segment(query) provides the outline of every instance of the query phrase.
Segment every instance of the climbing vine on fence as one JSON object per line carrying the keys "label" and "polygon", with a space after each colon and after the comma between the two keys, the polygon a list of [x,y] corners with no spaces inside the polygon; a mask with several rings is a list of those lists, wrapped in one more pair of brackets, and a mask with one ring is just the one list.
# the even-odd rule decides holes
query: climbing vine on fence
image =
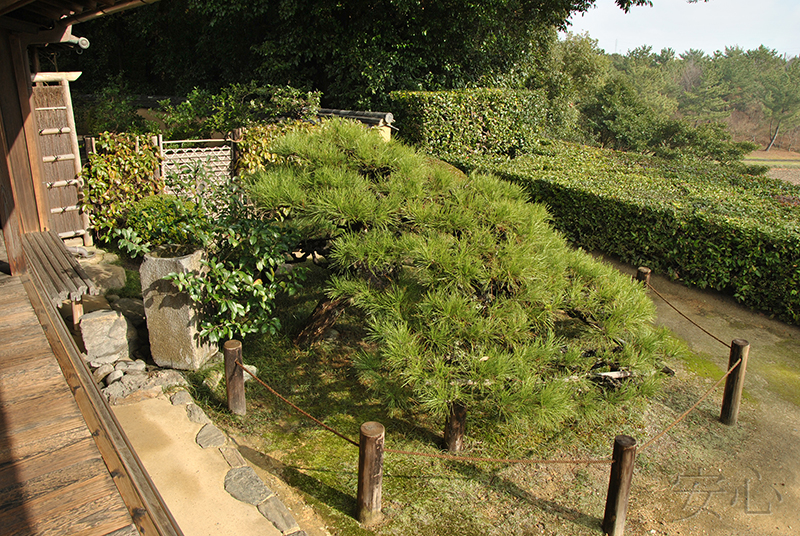
{"label": "climbing vine on fence", "polygon": [[161,160],[159,148],[152,143],[149,138],[125,134],[114,134],[106,132],[100,135],[96,141],[97,152],[90,154],[82,175],[84,182],[83,208],[88,212],[97,237],[101,240],[107,241],[111,238],[112,233],[133,203],[148,196],[161,192],[164,186],[163,181],[156,173]]}

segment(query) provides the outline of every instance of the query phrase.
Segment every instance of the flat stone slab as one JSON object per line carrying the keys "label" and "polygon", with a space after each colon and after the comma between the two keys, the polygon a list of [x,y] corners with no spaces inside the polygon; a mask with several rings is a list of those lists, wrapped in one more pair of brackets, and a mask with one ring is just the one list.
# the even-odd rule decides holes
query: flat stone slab
{"label": "flat stone slab", "polygon": [[199,424],[208,424],[212,422],[209,418],[201,408],[195,404],[191,403],[186,406],[187,415],[190,421]]}
{"label": "flat stone slab", "polygon": [[225,480],[225,490],[235,498],[243,502],[255,505],[259,505],[269,498],[272,497],[277,499],[272,492],[250,466],[231,468],[226,475]]}
{"label": "flat stone slab", "polygon": [[291,531],[299,529],[299,526],[292,514],[278,498],[274,495],[258,505],[258,510],[266,518],[273,523],[274,526],[284,534],[286,534]]}
{"label": "flat stone slab", "polygon": [[233,447],[223,447],[219,450],[230,467],[235,468],[246,466],[247,464],[238,449]]}
{"label": "flat stone slab", "polygon": [[217,428],[212,424],[205,424],[198,433],[196,437],[196,442],[203,448],[216,448],[224,446],[227,440],[226,436]]}
{"label": "flat stone slab", "polygon": [[184,390],[180,390],[172,395],[170,398],[172,405],[185,405],[192,404],[193,400],[191,396],[188,392]]}

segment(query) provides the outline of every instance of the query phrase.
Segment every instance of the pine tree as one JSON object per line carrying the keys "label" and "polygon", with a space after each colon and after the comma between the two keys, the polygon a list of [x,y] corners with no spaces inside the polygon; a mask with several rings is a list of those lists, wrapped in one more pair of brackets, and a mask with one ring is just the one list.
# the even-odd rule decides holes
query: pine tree
{"label": "pine tree", "polygon": [[[316,131],[289,134],[271,147],[279,162],[252,178],[251,193],[263,209],[282,214],[286,224],[311,239],[330,241],[333,272],[326,290],[331,299],[344,299],[367,314],[369,332],[377,351],[364,353],[355,364],[363,381],[393,407],[415,405],[448,421],[450,449],[460,448],[464,414],[468,411],[490,423],[521,421],[552,429],[579,418],[591,418],[592,412],[624,392],[629,396],[652,379],[660,341],[650,322],[655,310],[641,287],[612,268],[569,246],[551,227],[545,207],[529,203],[523,189],[487,175],[465,176],[396,142],[387,143],[358,125],[332,120]],[[623,387],[597,381],[597,372],[619,370],[633,374]]]}

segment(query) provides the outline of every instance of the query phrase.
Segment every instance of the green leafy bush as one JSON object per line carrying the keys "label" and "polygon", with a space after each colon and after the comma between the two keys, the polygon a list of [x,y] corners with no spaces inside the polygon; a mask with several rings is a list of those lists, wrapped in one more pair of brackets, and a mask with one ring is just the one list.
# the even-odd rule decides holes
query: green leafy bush
{"label": "green leafy bush", "polygon": [[255,80],[245,84],[231,84],[215,94],[205,90],[195,89],[189,93],[186,100],[177,105],[172,105],[168,102],[162,103],[163,111],[161,117],[167,128],[165,136],[169,139],[208,138],[214,133],[228,134],[235,129],[285,120],[310,120],[315,118],[318,110],[321,96],[320,92],[306,92],[287,86],[260,86]]}
{"label": "green leafy bush", "polygon": [[181,195],[154,195],[135,203],[127,214],[127,226],[115,229],[114,234],[119,246],[134,257],[142,256],[158,246],[167,246],[182,252],[203,248],[205,252],[200,272],[175,273],[168,276],[180,290],[188,293],[200,312],[199,335],[214,343],[254,333],[275,333],[281,325],[274,313],[275,296],[281,291],[293,293],[304,275],[302,270],[293,270],[279,277],[277,273],[294,240],[279,229],[272,221],[256,211],[247,200],[236,179],[224,184],[211,184],[212,190],[201,193],[173,181],[195,184],[197,180],[189,179],[183,174],[172,177],[172,184]]}
{"label": "green leafy bush", "polygon": [[193,202],[184,200],[174,195],[159,194],[144,198],[134,203],[127,212],[125,225],[138,235],[140,239],[154,247],[159,245],[176,244],[186,245],[190,247],[198,247],[204,245],[207,241],[207,235],[211,225],[202,209]]}
{"label": "green leafy bush", "polygon": [[394,92],[389,95],[396,122],[400,129],[399,135],[405,142],[414,144],[435,155],[445,154],[466,157],[470,155],[488,153],[512,156],[526,152],[546,131],[548,100],[542,91],[487,89],[433,92]]}
{"label": "green leafy bush", "polygon": [[114,134],[106,132],[100,135],[96,141],[97,152],[89,155],[88,164],[83,168],[82,175],[84,182],[82,206],[88,213],[97,238],[106,242],[110,240],[114,229],[118,228],[131,206],[140,199],[159,193],[163,190],[164,182],[156,173],[161,160],[160,150],[146,137],[139,137],[123,134]]}
{"label": "green leafy bush", "polygon": [[749,174],[740,166],[726,166],[694,160],[671,160],[560,143],[548,142],[532,154],[510,161],[495,157],[472,163],[475,169],[494,173],[525,188],[533,201],[545,203],[553,215],[555,225],[576,245],[610,254],[634,265],[645,265],[658,272],[670,274],[688,284],[730,292],[741,302],[794,323],[800,322],[800,216],[797,206],[784,200],[800,198],[800,188],[781,181]]}
{"label": "green leafy bush", "polygon": [[[523,188],[485,175],[466,176],[397,142],[384,143],[377,135],[349,122],[325,121],[320,129],[289,134],[275,141],[270,150],[281,158],[252,177],[251,194],[263,209],[284,215],[284,225],[303,238],[329,241],[334,272],[326,289],[331,298],[346,299],[365,313],[371,338],[379,344],[355,363],[364,382],[389,405],[402,408],[410,404],[444,418],[456,404],[488,419],[486,426],[514,421],[554,429],[579,419],[597,419],[612,403],[633,398],[652,387],[657,360],[662,357],[663,339],[650,324],[655,309],[641,287],[617,271],[570,247],[550,226],[545,207],[528,203]],[[631,371],[633,379],[615,389],[596,381],[596,372],[613,370]]]}

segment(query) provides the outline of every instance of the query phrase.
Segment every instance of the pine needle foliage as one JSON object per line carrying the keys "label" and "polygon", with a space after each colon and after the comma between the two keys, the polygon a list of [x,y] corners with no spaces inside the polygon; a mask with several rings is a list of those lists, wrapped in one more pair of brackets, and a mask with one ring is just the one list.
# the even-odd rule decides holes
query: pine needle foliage
{"label": "pine needle foliage", "polygon": [[[345,298],[365,312],[376,351],[364,354],[354,363],[362,380],[389,404],[402,409],[412,404],[442,418],[456,402],[488,423],[511,422],[553,429],[583,418],[597,420],[607,405],[637,396],[641,389],[652,389],[652,379],[666,347],[663,336],[652,327],[654,308],[641,287],[619,272],[568,246],[562,236],[552,229],[544,206],[529,203],[522,188],[486,175],[466,176],[397,142],[386,143],[357,124],[330,120],[314,131],[291,133],[276,141],[269,150],[279,156],[276,164],[251,177],[251,195],[262,208],[282,215],[285,224],[310,238],[330,239],[333,270],[326,292],[332,298]],[[597,373],[612,370],[631,371],[632,377],[616,388],[597,380]]]}

